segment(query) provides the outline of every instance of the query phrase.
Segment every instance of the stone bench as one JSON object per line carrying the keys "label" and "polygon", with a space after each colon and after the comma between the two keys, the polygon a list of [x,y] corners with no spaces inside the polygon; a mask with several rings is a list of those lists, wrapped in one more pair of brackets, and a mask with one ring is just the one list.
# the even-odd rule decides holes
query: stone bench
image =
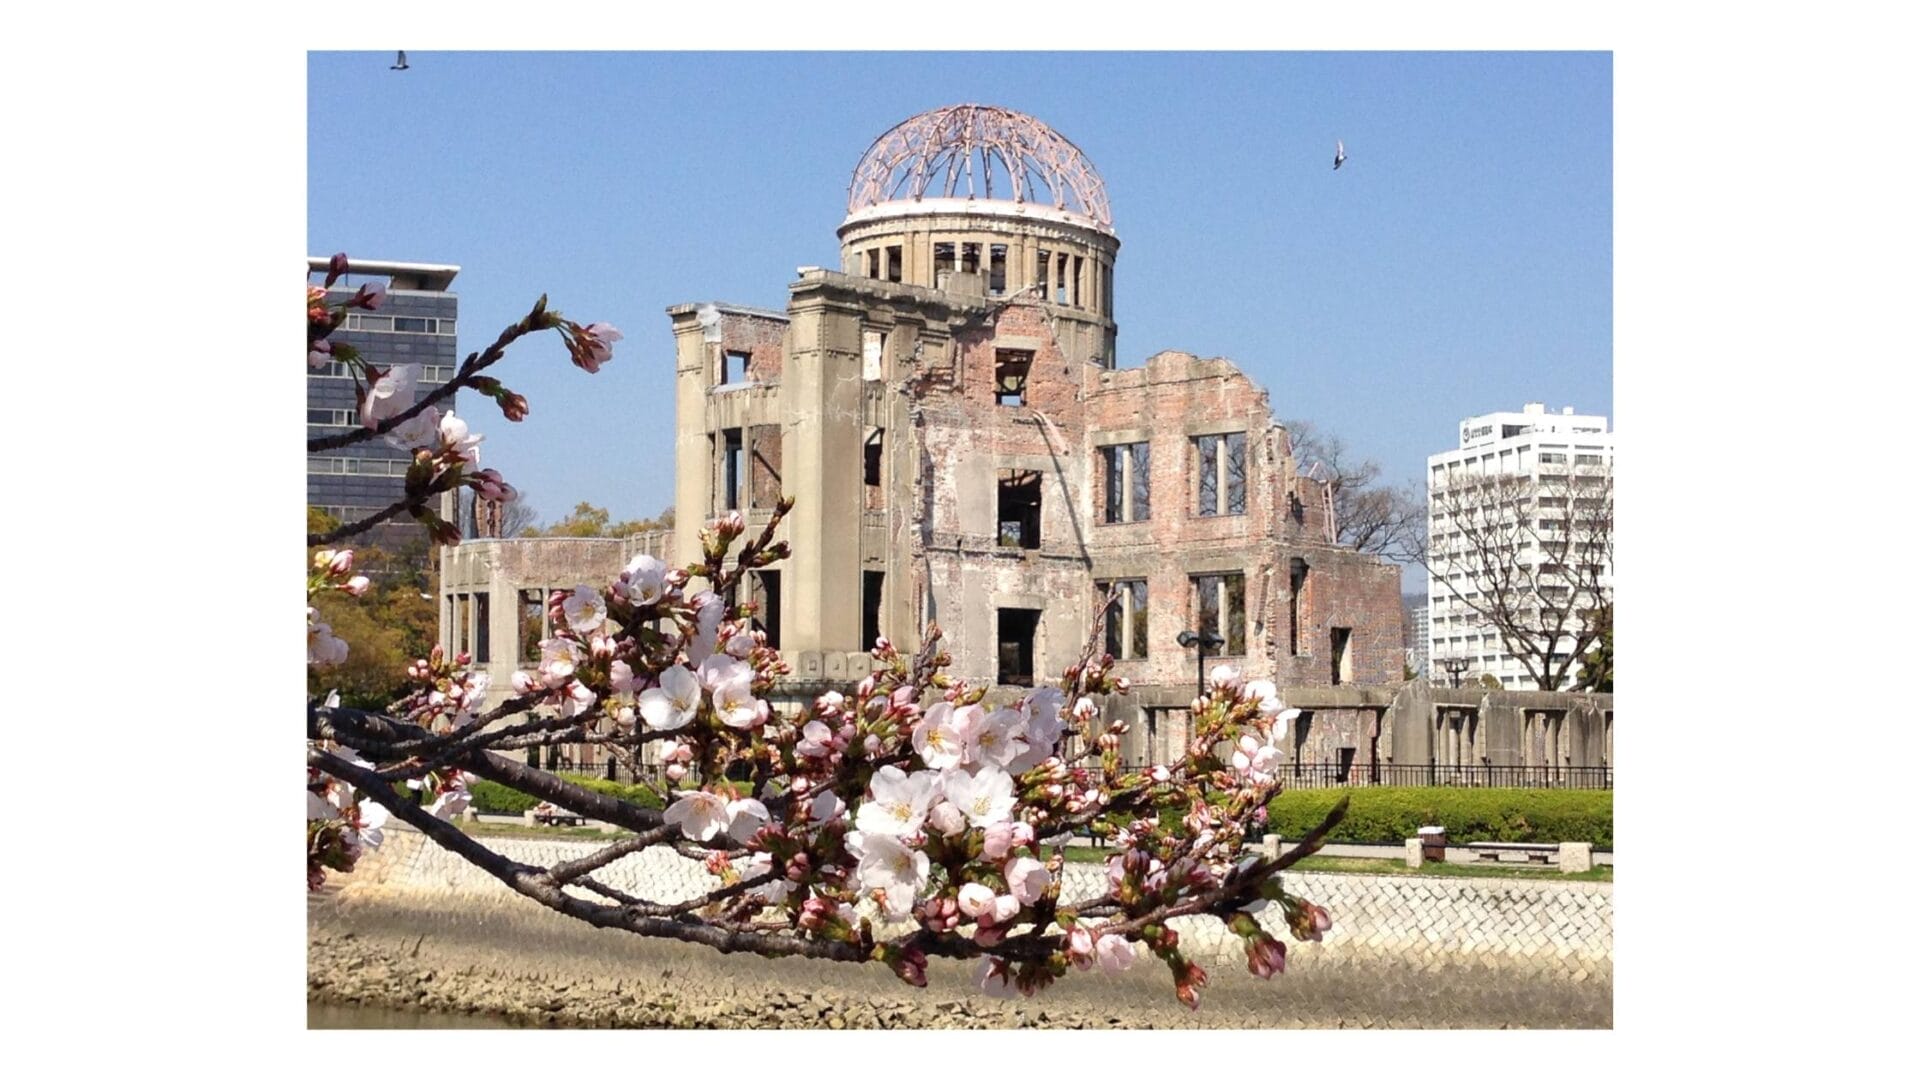
{"label": "stone bench", "polygon": [[[1559,853],[1559,844],[1510,843],[1506,842],[1470,842],[1464,846],[1479,862],[1525,862],[1548,866],[1551,857]],[[1523,859],[1509,859],[1502,857],[1508,854],[1519,854]]]}

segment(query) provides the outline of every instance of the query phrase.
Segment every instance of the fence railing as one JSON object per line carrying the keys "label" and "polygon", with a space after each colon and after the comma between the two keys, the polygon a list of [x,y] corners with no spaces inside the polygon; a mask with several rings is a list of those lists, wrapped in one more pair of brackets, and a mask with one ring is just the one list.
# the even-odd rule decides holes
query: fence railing
{"label": "fence railing", "polygon": [[[1336,763],[1284,764],[1280,773],[1283,789],[1312,789],[1369,786],[1421,786],[1552,789],[1573,790],[1611,790],[1613,777],[1611,766],[1395,764]],[[1149,766],[1128,766],[1127,771],[1146,771]]]}

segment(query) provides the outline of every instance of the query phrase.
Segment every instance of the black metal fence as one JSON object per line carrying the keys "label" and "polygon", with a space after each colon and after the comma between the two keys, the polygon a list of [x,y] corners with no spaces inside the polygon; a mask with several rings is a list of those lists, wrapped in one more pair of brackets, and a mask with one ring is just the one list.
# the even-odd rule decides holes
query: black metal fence
{"label": "black metal fence", "polygon": [[[1611,790],[1613,777],[1611,766],[1390,764],[1296,763],[1282,766],[1280,774],[1283,789],[1314,789],[1371,786],[1413,786]],[[1127,771],[1147,771],[1148,766],[1136,766]]]}

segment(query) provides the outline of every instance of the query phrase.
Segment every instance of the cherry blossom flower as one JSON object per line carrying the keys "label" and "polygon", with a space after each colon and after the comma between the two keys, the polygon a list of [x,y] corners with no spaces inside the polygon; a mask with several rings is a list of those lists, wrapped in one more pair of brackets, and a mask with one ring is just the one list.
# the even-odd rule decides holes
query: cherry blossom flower
{"label": "cherry blossom flower", "polygon": [[422,369],[422,364],[397,364],[387,370],[367,388],[360,403],[360,419],[363,427],[373,429],[412,406],[416,383]]}
{"label": "cherry blossom flower", "polygon": [[597,590],[581,583],[573,588],[562,603],[562,608],[569,626],[578,633],[590,633],[605,623],[607,609],[605,600]]}
{"label": "cherry blossom flower", "polygon": [[1241,684],[1241,674],[1239,670],[1231,665],[1223,664],[1215,667],[1210,676],[1210,685],[1214,691],[1230,694],[1237,692]]}
{"label": "cherry blossom flower", "polygon": [[984,836],[983,855],[990,860],[999,860],[1005,858],[1012,846],[1012,827],[1010,822],[1003,821],[989,826],[985,829]]}
{"label": "cherry blossom flower", "polygon": [[927,823],[930,828],[943,836],[956,836],[968,828],[968,818],[953,802],[943,799],[933,805],[928,814]]}
{"label": "cherry blossom flower", "polygon": [[881,767],[873,776],[870,787],[871,797],[858,808],[855,819],[856,829],[870,835],[905,836],[921,830],[933,796],[934,773],[920,772],[908,775],[893,765]]}
{"label": "cherry blossom flower", "polygon": [[358,821],[350,834],[355,842],[369,848],[378,848],[383,841],[384,834],[383,829],[390,817],[389,811],[383,806],[370,800],[358,803],[357,814]]}
{"label": "cherry blossom flower", "polygon": [[1268,980],[1275,974],[1284,973],[1286,961],[1286,948],[1284,943],[1262,932],[1257,938],[1249,938],[1246,943],[1249,973]]}
{"label": "cherry blossom flower", "polygon": [[849,834],[849,840],[856,835],[860,836],[859,849],[860,853],[856,873],[862,890],[881,891],[884,896],[883,910],[890,916],[903,917],[909,914],[920,890],[927,883],[930,865],[927,854],[909,847],[894,834],[864,833]]}
{"label": "cherry blossom flower", "polygon": [[578,665],[583,658],[583,651],[577,642],[564,638],[554,638],[541,641],[542,658],[536,670],[540,682],[548,689],[558,689],[571,679]]}
{"label": "cherry blossom flower", "polygon": [[415,416],[403,422],[382,436],[383,441],[399,449],[408,450],[436,445],[439,441],[441,419],[438,408],[429,405]]}
{"label": "cherry blossom flower", "polygon": [[1023,906],[1030,906],[1042,898],[1053,880],[1052,875],[1043,864],[1032,858],[1023,856],[1014,859],[1005,869],[1011,895]]}
{"label": "cherry blossom flower", "polygon": [[349,301],[349,305],[371,311],[378,310],[387,298],[387,287],[383,282],[371,281],[362,285],[354,297]]}
{"label": "cherry blossom flower", "polygon": [[750,729],[766,719],[766,705],[752,695],[750,675],[742,674],[724,681],[714,689],[712,696],[713,706],[716,714],[724,725],[737,729]]}
{"label": "cherry blossom flower", "polygon": [[625,661],[616,659],[609,663],[609,685],[617,693],[631,693],[634,688],[635,677],[631,665]]}
{"label": "cherry blossom flower", "polygon": [[579,329],[572,355],[575,363],[589,373],[597,373],[601,366],[612,358],[612,345],[623,338],[623,334],[609,323],[594,323]]}
{"label": "cherry blossom flower", "polygon": [[597,699],[597,695],[583,683],[575,681],[569,685],[561,699],[557,714],[562,718],[569,718],[583,714],[589,710]]}
{"label": "cherry blossom flower", "polygon": [[[780,877],[749,890],[749,894],[758,898],[770,905],[781,903],[792,891],[794,887],[792,883]],[[773,860],[770,854],[763,852],[756,854],[749,859],[743,876],[751,878],[761,876],[773,869]]]}
{"label": "cherry blossom flower", "polygon": [[321,668],[335,666],[345,662],[348,654],[348,644],[333,635],[330,624],[318,620],[318,610],[310,607],[308,611],[308,665]]}
{"label": "cherry blossom flower", "polygon": [[480,498],[489,502],[502,503],[512,502],[518,498],[518,491],[511,485],[494,469],[489,468],[480,470],[472,476],[475,481],[474,489]]}
{"label": "cherry blossom flower", "polygon": [[1119,934],[1098,934],[1094,943],[1096,959],[1102,971],[1110,975],[1123,973],[1131,967],[1136,957],[1132,944]]}
{"label": "cherry blossom flower", "polygon": [[471,805],[471,795],[467,787],[466,777],[464,773],[458,773],[444,786],[434,801],[426,806],[426,810],[435,817],[444,820],[450,820],[464,813]]}
{"label": "cherry blossom flower", "polygon": [[1001,999],[1010,999],[1016,997],[1019,991],[1015,985],[1012,974],[1005,961],[997,957],[985,957],[974,975],[974,985],[983,991],[989,997]]}
{"label": "cherry blossom flower", "polygon": [[450,411],[439,418],[438,430],[442,451],[454,455],[467,465],[477,466],[479,459],[478,445],[485,439],[483,435],[469,434],[469,428],[465,421]]}
{"label": "cherry blossom flower", "polygon": [[834,733],[832,728],[818,719],[809,721],[801,731],[801,740],[795,745],[795,752],[801,756],[812,757],[824,757],[832,754]]}
{"label": "cherry blossom flower", "polygon": [[683,834],[689,839],[701,842],[709,841],[727,831],[730,824],[729,800],[715,793],[702,790],[681,793],[680,797],[661,815],[666,823],[679,826]]}
{"label": "cherry blossom flower", "polygon": [[311,790],[307,790],[307,817],[309,821],[318,820],[333,820],[338,818],[339,814],[335,807],[326,799]]}
{"label": "cherry blossom flower", "polygon": [[317,370],[326,368],[332,359],[332,343],[324,338],[310,343],[308,360],[311,369]]}
{"label": "cherry blossom flower", "polygon": [[666,564],[653,556],[640,554],[627,564],[620,577],[620,581],[613,586],[613,591],[635,606],[646,606],[656,603],[662,599],[665,593]]}
{"label": "cherry blossom flower", "polygon": [[930,707],[913,730],[912,741],[915,749],[929,767],[937,769],[951,768],[961,763],[968,753],[967,739],[955,716],[955,709],[950,703],[940,702]]}
{"label": "cherry blossom flower", "polygon": [[751,798],[732,800],[727,806],[729,821],[727,832],[732,839],[744,844],[771,820],[770,812],[760,800]]}
{"label": "cherry blossom flower", "polygon": [[357,598],[364,596],[370,587],[370,579],[363,575],[355,575],[340,586],[341,590],[346,592],[351,596]]}
{"label": "cherry blossom flower", "polygon": [[690,601],[696,609],[694,633],[686,648],[689,661],[697,665],[711,655],[717,643],[717,631],[725,613],[725,602],[711,590],[705,590],[695,595]]}
{"label": "cherry blossom flower", "polygon": [[1002,708],[984,716],[973,736],[974,760],[990,763],[998,768],[1006,768],[1030,749],[1025,739],[1026,720],[1017,710]]}
{"label": "cherry blossom flower", "polygon": [[1068,933],[1067,944],[1067,954],[1075,967],[1084,970],[1091,967],[1095,963],[1094,954],[1094,942],[1092,933],[1083,925],[1077,925]]}
{"label": "cherry blossom flower", "polygon": [[976,882],[968,882],[958,889],[957,902],[962,913],[971,918],[977,919],[993,912],[995,895],[991,889],[984,885]]}
{"label": "cherry blossom flower", "polygon": [[1257,739],[1251,732],[1240,736],[1230,759],[1233,768],[1258,783],[1271,783],[1284,761],[1284,751],[1270,739],[1266,740]]}
{"label": "cherry blossom flower", "polygon": [[1012,778],[1005,772],[990,766],[982,766],[977,773],[970,775],[958,770],[945,774],[944,783],[946,798],[963,813],[972,826],[982,828],[1009,820],[1016,803]]}
{"label": "cherry blossom flower", "polygon": [[711,692],[716,692],[723,683],[745,678],[750,681],[752,674],[751,668],[740,660],[723,652],[711,655],[699,664],[696,673],[703,685]]}
{"label": "cherry blossom flower", "polygon": [[695,674],[682,666],[674,665],[661,672],[658,685],[647,689],[639,695],[640,712],[646,727],[655,730],[677,730],[686,726],[698,713],[701,703],[701,686]]}
{"label": "cherry blossom flower", "polygon": [[809,805],[809,815],[812,821],[825,824],[841,817],[846,813],[846,804],[832,789],[824,789],[817,794]]}

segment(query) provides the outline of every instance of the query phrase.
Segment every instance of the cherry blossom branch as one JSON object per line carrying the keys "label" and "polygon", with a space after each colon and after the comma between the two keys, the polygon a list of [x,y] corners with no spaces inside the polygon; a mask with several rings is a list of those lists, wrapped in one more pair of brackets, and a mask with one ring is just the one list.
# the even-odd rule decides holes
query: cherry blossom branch
{"label": "cherry blossom branch", "polygon": [[362,427],[338,434],[308,439],[307,450],[311,453],[343,448],[392,431],[469,385],[473,377],[504,357],[507,347],[525,335],[557,325],[556,316],[546,311],[546,299],[543,295],[524,319],[503,330],[496,340],[483,351],[468,355],[453,379],[421,398],[411,406],[369,428]]}

